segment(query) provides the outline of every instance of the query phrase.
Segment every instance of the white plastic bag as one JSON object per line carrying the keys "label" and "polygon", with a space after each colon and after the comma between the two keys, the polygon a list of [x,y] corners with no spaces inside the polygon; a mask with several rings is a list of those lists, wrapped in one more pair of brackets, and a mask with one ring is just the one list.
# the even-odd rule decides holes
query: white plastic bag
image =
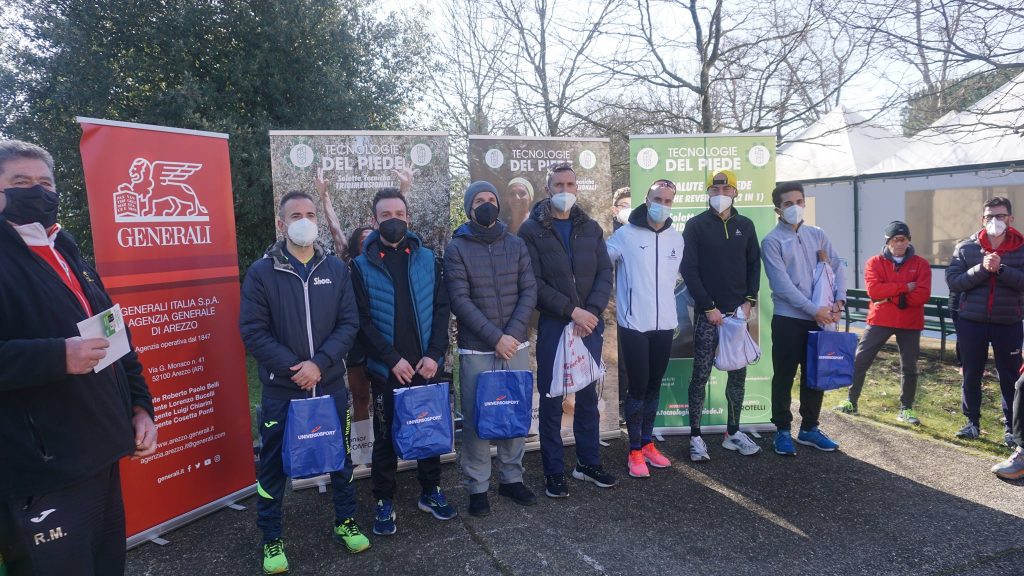
{"label": "white plastic bag", "polygon": [[551,385],[547,397],[551,398],[563,396],[570,393],[574,393],[603,378],[605,371],[604,365],[595,360],[586,347],[581,337],[576,336],[573,332],[574,323],[570,322],[563,331],[554,360]]}
{"label": "white plastic bag", "polygon": [[[818,253],[818,261],[815,268],[812,289],[811,301],[819,308],[824,307],[834,310],[835,302],[836,278],[827,254],[821,249]],[[829,323],[823,325],[819,323],[819,326],[826,331],[837,331],[837,323]]]}
{"label": "white plastic bag", "polygon": [[722,371],[729,371],[736,370],[757,362],[761,355],[761,350],[750,334],[747,325],[741,306],[736,311],[734,315],[725,317],[722,324],[718,328],[719,340],[714,363],[716,368]]}

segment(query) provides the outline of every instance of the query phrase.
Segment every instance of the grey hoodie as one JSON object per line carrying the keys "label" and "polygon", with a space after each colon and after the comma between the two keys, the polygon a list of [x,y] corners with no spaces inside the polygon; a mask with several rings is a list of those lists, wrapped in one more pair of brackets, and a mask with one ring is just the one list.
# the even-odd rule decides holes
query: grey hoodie
{"label": "grey hoodie", "polygon": [[813,321],[818,307],[811,299],[818,250],[826,250],[836,278],[835,300],[846,301],[846,281],[843,269],[845,262],[837,255],[824,231],[818,227],[802,224],[794,231],[792,225],[780,220],[779,224],[766,235],[761,244],[761,254],[770,286],[775,315]]}

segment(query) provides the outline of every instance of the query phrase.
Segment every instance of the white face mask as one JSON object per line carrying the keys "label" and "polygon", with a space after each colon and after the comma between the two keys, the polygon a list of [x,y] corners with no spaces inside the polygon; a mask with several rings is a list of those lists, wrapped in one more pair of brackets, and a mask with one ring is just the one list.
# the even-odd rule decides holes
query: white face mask
{"label": "white face mask", "polygon": [[617,213],[615,217],[619,223],[624,225],[628,223],[628,220],[631,213],[631,208],[621,208]]}
{"label": "white face mask", "polygon": [[576,195],[569,193],[563,192],[552,195],[551,200],[552,205],[558,212],[567,212],[573,207],[576,201]]}
{"label": "white face mask", "polygon": [[649,219],[659,225],[663,224],[667,220],[670,215],[670,208],[660,204],[647,204],[648,214]]}
{"label": "white face mask", "polygon": [[783,210],[782,215],[783,220],[792,225],[796,225],[803,221],[804,207],[799,205],[794,204]]}
{"label": "white face mask", "polygon": [[1004,233],[1007,227],[1006,222],[997,219],[993,219],[985,224],[985,229],[988,235],[994,237],[999,237]]}
{"label": "white face mask", "polygon": [[711,206],[717,213],[721,213],[732,205],[733,201],[732,197],[724,195],[711,196],[709,202]]}
{"label": "white face mask", "polygon": [[318,230],[317,225],[307,218],[303,218],[292,222],[288,227],[287,232],[288,238],[295,244],[302,247],[307,247],[313,245],[318,236]]}

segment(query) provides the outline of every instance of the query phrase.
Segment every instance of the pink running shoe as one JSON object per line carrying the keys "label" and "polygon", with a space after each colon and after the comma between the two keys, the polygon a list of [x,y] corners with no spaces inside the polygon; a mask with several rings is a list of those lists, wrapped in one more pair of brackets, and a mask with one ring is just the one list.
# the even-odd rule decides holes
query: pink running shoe
{"label": "pink running shoe", "polygon": [[643,446],[641,450],[642,455],[647,463],[656,468],[666,468],[671,466],[671,461],[667,458],[658,450],[653,442],[651,442]]}
{"label": "pink running shoe", "polygon": [[640,450],[630,450],[628,458],[628,468],[630,476],[636,478],[646,478],[650,476],[649,470],[645,462],[645,458]]}

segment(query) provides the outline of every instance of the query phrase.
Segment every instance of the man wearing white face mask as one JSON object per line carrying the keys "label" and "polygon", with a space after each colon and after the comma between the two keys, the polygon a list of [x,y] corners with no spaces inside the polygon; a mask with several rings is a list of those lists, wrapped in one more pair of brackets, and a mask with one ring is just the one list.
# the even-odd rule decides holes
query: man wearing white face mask
{"label": "man wearing white face mask", "polygon": [[[740,314],[745,318],[750,318],[752,307],[756,304],[760,280],[760,249],[754,225],[750,219],[739,214],[732,202],[738,194],[735,173],[723,170],[709,176],[707,186],[710,208],[688,220],[683,235],[686,244],[680,272],[695,303],[694,352],[694,367],[689,385],[690,443],[690,459],[696,462],[710,460],[706,444],[702,438],[700,425],[706,390],[718,345],[718,329],[727,315]],[[729,371],[725,392],[727,400],[727,433],[722,446],[746,456],[756,454],[760,449],[755,442],[738,429],[744,394],[746,367]]]}
{"label": "man wearing white face mask", "polygon": [[616,316],[619,336],[629,380],[625,416],[629,440],[628,474],[636,479],[650,477],[648,464],[656,468],[667,468],[672,464],[653,444],[653,426],[659,403],[661,383],[669,362],[673,335],[678,322],[674,291],[684,247],[683,236],[673,229],[670,214],[676,191],[675,183],[661,179],[654,182],[648,190],[645,202],[633,210],[627,224],[613,234],[607,244],[610,260],[616,268]]}
{"label": "man wearing white face mask", "polygon": [[[277,230],[286,237],[273,245],[264,257],[250,265],[243,285],[240,318],[241,336],[249,353],[257,360],[262,388],[260,433],[262,440],[257,490],[257,523],[262,532],[264,573],[275,574],[289,571],[282,536],[282,505],[286,484],[282,460],[284,430],[290,401],[315,395],[333,397],[340,421],[348,428],[349,417],[344,358],[353,344],[359,328],[359,316],[347,267],[338,257],[325,254],[316,242],[318,236],[317,211],[312,197],[303,192],[293,191],[284,195],[278,207]],[[345,468],[331,474],[335,520],[331,535],[353,553],[364,551],[371,545],[354,520],[355,500],[351,460],[347,457]]]}
{"label": "man wearing white face mask", "polygon": [[[772,322],[772,357],[774,371],[772,381],[772,422],[777,428],[774,444],[775,453],[785,456],[796,456],[791,433],[792,417],[791,406],[791,393],[796,372],[800,367],[800,413],[802,420],[796,442],[825,451],[835,451],[839,445],[817,428],[824,393],[807,387],[806,358],[809,332],[821,330],[819,326],[838,321],[845,303],[845,276],[842,269],[843,265],[823,230],[803,223],[804,191],[800,182],[784,182],[777,185],[772,195],[776,213],[780,216],[779,224],[767,234],[762,243],[761,252],[774,306]],[[813,278],[818,256],[823,250],[836,276],[836,304],[832,307],[820,307],[812,300]]]}
{"label": "man wearing white face mask", "polygon": [[1014,385],[1022,364],[1021,345],[1024,334],[1021,302],[1024,295],[1024,236],[1014,228],[1011,204],[1006,197],[995,197],[985,202],[982,223],[984,228],[971,238],[959,244],[946,271],[946,279],[951,292],[960,292],[960,309],[957,327],[963,366],[962,393],[962,411],[968,422],[956,435],[963,438],[977,438],[980,433],[981,381],[990,343],[999,377],[1003,412],[1006,419],[1005,442],[1011,447],[1017,446],[1010,431],[1013,417]]}

